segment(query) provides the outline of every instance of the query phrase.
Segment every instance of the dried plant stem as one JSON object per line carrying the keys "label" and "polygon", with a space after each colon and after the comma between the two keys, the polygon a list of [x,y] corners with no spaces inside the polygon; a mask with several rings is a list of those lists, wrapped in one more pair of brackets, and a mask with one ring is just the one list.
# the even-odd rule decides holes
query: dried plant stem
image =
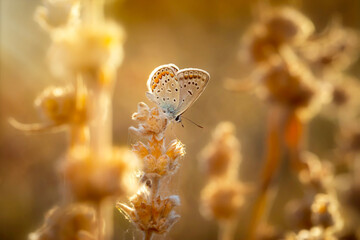
{"label": "dried plant stem", "polygon": [[145,232],[144,233],[144,240],[151,240],[153,235],[153,232],[151,231],[147,231]]}
{"label": "dried plant stem", "polygon": [[105,199],[101,202],[100,207],[100,211],[104,225],[103,234],[105,240],[108,240],[112,239],[113,235],[113,201],[110,199]]}
{"label": "dried plant stem", "polygon": [[[88,100],[89,112],[89,122],[90,144],[90,149],[97,161],[105,161],[111,158],[112,140],[112,116],[111,95],[108,89],[97,87],[88,88],[89,96]],[[101,225],[99,231],[100,233],[99,240],[107,240],[112,238],[112,229],[113,215],[111,206],[113,205],[105,199],[100,202],[98,208]]]}
{"label": "dried plant stem", "polygon": [[282,109],[276,108],[278,107],[273,107],[269,112],[267,142],[266,141],[267,148],[265,158],[265,163],[261,175],[259,194],[258,195],[254,205],[248,234],[248,239],[252,240],[255,239],[256,235],[257,228],[266,209],[268,200],[268,189],[271,182],[280,163],[281,156],[283,151],[282,140],[282,134],[283,130],[282,125]]}
{"label": "dried plant stem", "polygon": [[294,111],[288,111],[286,118],[285,131],[285,143],[288,151],[291,164],[293,171],[297,173],[302,169],[303,165],[303,164],[300,158],[300,154],[303,148],[304,123]]}
{"label": "dried plant stem", "polygon": [[104,0],[83,0],[84,4],[83,4],[85,9],[84,14],[85,12],[85,20],[87,24],[96,24],[100,23],[103,19],[104,18],[103,14],[104,10]]}
{"label": "dried plant stem", "polygon": [[86,126],[76,125],[77,126],[72,126],[70,130],[70,137],[69,141],[70,149],[72,149],[77,146],[85,146],[87,145],[89,136],[88,135],[88,129]]}
{"label": "dried plant stem", "polygon": [[[150,193],[150,201],[151,201],[153,205],[158,195],[160,186],[160,178],[157,176],[153,176],[149,179],[151,180],[151,185],[150,189],[151,189],[149,193]],[[151,240],[153,236],[153,231],[151,230],[149,230],[144,232],[144,240]]]}
{"label": "dried plant stem", "polygon": [[[90,140],[89,137],[89,131],[88,126],[87,126],[83,122],[72,125],[70,129],[70,135],[69,144],[70,149],[72,149],[78,146],[88,146]],[[77,118],[83,118],[82,114],[86,114],[85,113],[87,98],[87,92],[84,86],[84,84],[83,80],[80,75],[79,75],[76,80],[75,89],[76,101],[75,105],[77,114],[78,114]]]}
{"label": "dried plant stem", "polygon": [[97,231],[98,229],[97,235],[98,233],[97,239],[100,240],[104,240],[104,225],[102,213],[101,207],[99,204],[96,208],[97,216]]}
{"label": "dried plant stem", "polygon": [[95,88],[90,91],[89,98],[89,115],[90,120],[89,124],[90,134],[90,146],[92,151],[94,155],[97,159],[108,159],[110,152],[111,154],[112,138],[112,133],[111,129],[112,127],[111,114],[112,116],[111,107],[111,97],[106,89],[101,89]]}
{"label": "dried plant stem", "polygon": [[151,178],[151,187],[150,196],[151,202],[154,202],[158,194],[160,185],[160,178],[156,176],[155,176]]}
{"label": "dried plant stem", "polygon": [[219,235],[218,239],[221,240],[232,240],[234,238],[235,224],[236,220],[232,221],[228,221],[222,222],[219,224]]}
{"label": "dried plant stem", "polygon": [[267,141],[267,150],[265,164],[261,174],[260,191],[255,203],[252,217],[249,229],[249,239],[255,239],[257,228],[269,204],[269,197],[268,195],[269,187],[279,166],[284,150],[287,150],[293,171],[297,173],[302,169],[303,165],[300,158],[300,154],[302,150],[303,131],[304,129],[303,123],[295,111],[282,108],[276,108],[269,111],[269,121]]}

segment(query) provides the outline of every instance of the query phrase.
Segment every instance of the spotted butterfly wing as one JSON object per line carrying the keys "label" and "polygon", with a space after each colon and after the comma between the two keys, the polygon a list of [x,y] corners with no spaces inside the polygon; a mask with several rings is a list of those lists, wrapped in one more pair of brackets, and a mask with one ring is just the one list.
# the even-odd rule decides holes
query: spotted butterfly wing
{"label": "spotted butterfly wing", "polygon": [[158,67],[151,73],[148,80],[147,85],[149,91],[146,96],[164,110],[169,116],[174,117],[173,114],[174,110],[178,107],[179,103],[180,91],[180,87],[178,82],[176,78],[176,74],[179,70],[177,66],[173,64],[167,64]]}
{"label": "spotted butterfly wing", "polygon": [[209,81],[210,77],[209,73],[203,70],[194,68],[190,68],[186,69],[182,69],[176,73],[176,77],[179,83],[180,89],[179,104],[175,110],[175,114],[176,116],[180,115],[188,109],[198,98],[202,93],[206,87]]}

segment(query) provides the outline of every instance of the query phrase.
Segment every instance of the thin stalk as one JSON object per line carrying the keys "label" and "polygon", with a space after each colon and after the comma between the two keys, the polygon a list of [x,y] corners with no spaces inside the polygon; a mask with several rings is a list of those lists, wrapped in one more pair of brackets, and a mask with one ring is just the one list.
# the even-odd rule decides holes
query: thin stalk
{"label": "thin stalk", "polygon": [[75,84],[74,83],[75,101],[76,114],[73,119],[74,125],[70,126],[69,137],[69,145],[70,150],[76,147],[81,146],[88,146],[89,142],[89,133],[88,126],[84,123],[86,112],[86,106],[88,97],[86,89],[81,75],[78,75]]}
{"label": "thin stalk", "polygon": [[297,173],[303,168],[304,164],[300,159],[300,155],[303,149],[304,129],[304,123],[294,111],[288,111],[286,118],[285,129],[285,143],[288,151],[292,169],[295,173]]}
{"label": "thin stalk", "polygon": [[304,165],[301,160],[300,155],[303,148],[304,124],[295,111],[283,108],[278,108],[269,111],[269,129],[267,141],[267,150],[265,164],[261,174],[260,191],[255,203],[252,217],[249,229],[249,239],[251,240],[255,239],[257,228],[269,204],[269,187],[279,166],[282,155],[285,149],[287,150],[291,163],[292,170],[297,173],[302,169]]}
{"label": "thin stalk", "polygon": [[265,163],[261,172],[260,187],[258,195],[253,208],[253,212],[251,217],[248,235],[248,240],[254,240],[256,236],[257,229],[262,218],[267,208],[268,198],[268,189],[271,183],[280,163],[281,158],[283,151],[283,129],[282,125],[283,121],[283,108],[272,106],[268,114],[268,130],[267,139],[266,143],[267,147],[265,158]]}
{"label": "thin stalk", "polygon": [[83,0],[84,12],[84,22],[87,24],[91,25],[98,24],[102,22],[104,18],[104,0]]}
{"label": "thin stalk", "polygon": [[[87,108],[88,124],[90,140],[89,143],[90,151],[96,161],[105,161],[111,159],[112,149],[112,102],[111,104],[112,92],[108,86],[101,86],[101,80],[98,73],[101,69],[98,69],[93,72],[84,73],[82,76],[86,85],[88,95],[87,102]],[[113,205],[106,199],[98,204],[98,212],[99,230],[99,240],[108,240],[112,238],[113,230],[113,212],[111,206]],[[104,0],[84,0],[84,20],[83,24],[94,26],[102,23],[104,16]]]}
{"label": "thin stalk", "polygon": [[151,187],[150,196],[151,202],[154,202],[158,194],[159,189],[160,185],[160,178],[156,176],[151,178]]}
{"label": "thin stalk", "polygon": [[96,87],[90,90],[89,99],[89,117],[90,143],[90,147],[96,159],[98,159],[101,161],[108,159],[111,153],[112,139],[112,115],[111,96],[107,90]]}
{"label": "thin stalk", "polygon": [[233,220],[234,221],[228,220],[230,221],[220,222],[219,225],[219,234],[218,239],[221,240],[230,240],[234,239],[235,226],[235,222],[237,221]]}
{"label": "thin stalk", "polygon": [[101,205],[102,204],[98,204],[95,209],[96,209],[97,217],[97,230],[98,230],[97,234],[98,234],[97,238],[98,240],[102,240],[106,239],[104,237],[104,226],[105,228],[104,224],[105,224],[103,220]]}
{"label": "thin stalk", "polygon": [[147,231],[145,232],[144,233],[144,240],[151,240],[153,236],[153,232],[151,231]]}

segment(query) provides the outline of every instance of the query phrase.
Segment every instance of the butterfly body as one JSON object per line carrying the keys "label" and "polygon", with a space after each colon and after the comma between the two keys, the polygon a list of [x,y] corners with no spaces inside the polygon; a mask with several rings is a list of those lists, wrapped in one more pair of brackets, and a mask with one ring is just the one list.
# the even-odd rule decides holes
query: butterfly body
{"label": "butterfly body", "polygon": [[180,70],[175,64],[167,64],[157,67],[150,75],[147,84],[148,88],[147,97],[161,108],[170,120],[181,121],[181,115],[194,103],[204,90],[208,83],[210,76],[206,71],[194,68],[189,68]]}

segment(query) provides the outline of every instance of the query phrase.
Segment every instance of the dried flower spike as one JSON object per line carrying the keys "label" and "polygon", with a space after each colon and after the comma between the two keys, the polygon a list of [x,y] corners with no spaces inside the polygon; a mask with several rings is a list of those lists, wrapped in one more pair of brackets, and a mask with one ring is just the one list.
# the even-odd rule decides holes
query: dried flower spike
{"label": "dried flower spike", "polygon": [[239,151],[240,153],[240,144],[234,135],[235,131],[235,127],[232,123],[228,122],[221,122],[217,127],[213,134],[212,141],[202,150],[200,158],[203,169],[208,177],[222,177],[237,176],[237,169],[240,162],[241,161]]}
{"label": "dried flower spike", "polygon": [[169,123],[169,121],[165,114],[158,108],[150,108],[144,103],[138,103],[138,112],[134,113],[132,117],[138,123],[137,127],[129,128],[138,135],[146,140],[145,143],[139,141],[132,146],[132,150],[143,163],[140,180],[145,184],[139,192],[130,198],[130,206],[120,203],[117,204],[117,208],[131,221],[133,222],[138,229],[144,232],[144,239],[151,239],[154,233],[159,234],[164,234],[168,232],[180,216],[172,209],[180,204],[179,196],[161,197],[161,184],[164,177],[172,175],[175,173],[179,165],[178,161],[185,153],[183,144],[177,139],[173,140],[166,146],[164,134]]}
{"label": "dried flower spike", "polygon": [[219,225],[219,240],[228,240],[233,238],[236,220],[240,209],[243,205],[244,201],[244,195],[247,191],[246,187],[237,178],[238,167],[241,159],[240,152],[240,144],[235,135],[235,126],[229,122],[220,122],[215,130],[211,141],[202,151],[200,157],[201,162],[209,181],[202,191],[201,194],[201,213],[207,218],[216,220]]}
{"label": "dried flower spike", "polygon": [[241,183],[237,182],[233,182],[221,180],[214,180],[209,183],[201,192],[202,210],[203,215],[211,219],[215,219],[219,221],[225,221],[233,220],[236,218],[241,207],[244,203],[244,193],[248,191],[245,188]]}

